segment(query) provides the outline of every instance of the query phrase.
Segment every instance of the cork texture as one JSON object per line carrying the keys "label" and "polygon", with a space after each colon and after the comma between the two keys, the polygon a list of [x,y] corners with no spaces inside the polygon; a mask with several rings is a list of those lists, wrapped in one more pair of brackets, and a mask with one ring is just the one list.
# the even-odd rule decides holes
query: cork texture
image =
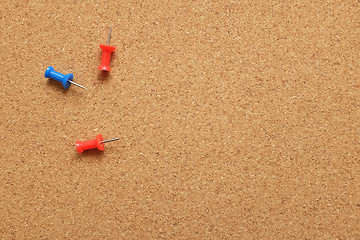
{"label": "cork texture", "polygon": [[[2,0],[0,4],[1,34],[1,70],[0,239],[360,239],[360,52],[360,20],[359,1],[273,1],[84,1]],[[92,139],[101,132],[105,139],[121,137],[119,141],[107,143],[104,152],[93,150],[78,154],[75,148],[75,141]],[[67,91],[58,82],[44,78],[45,69],[50,65],[61,73],[74,73],[74,81],[85,86],[87,91],[72,85]],[[111,59],[111,72],[106,74],[97,70],[101,57],[100,44],[106,44],[110,25],[112,29],[111,45],[117,48]]]}

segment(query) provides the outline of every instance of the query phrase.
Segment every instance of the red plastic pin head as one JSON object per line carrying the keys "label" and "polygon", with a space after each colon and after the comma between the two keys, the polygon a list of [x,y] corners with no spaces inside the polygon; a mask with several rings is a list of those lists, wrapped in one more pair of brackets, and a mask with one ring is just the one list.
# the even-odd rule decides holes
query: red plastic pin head
{"label": "red plastic pin head", "polygon": [[109,66],[111,57],[111,53],[115,51],[116,47],[110,46],[110,42],[111,32],[112,28],[110,28],[108,39],[108,44],[106,45],[100,45],[100,47],[102,50],[102,54],[101,63],[99,67],[97,68],[100,70],[107,71],[111,71],[110,67]]}
{"label": "red plastic pin head", "polygon": [[79,153],[82,153],[84,150],[96,148],[102,151],[104,150],[105,146],[105,145],[103,142],[102,144],[103,138],[101,134],[98,134],[95,139],[83,142],[81,141],[77,141],[76,144],[76,148]]}
{"label": "red plastic pin head", "polygon": [[115,51],[116,47],[111,46],[107,45],[100,45],[100,47],[102,50],[102,54],[101,63],[99,67],[97,68],[100,70],[107,71],[111,71],[110,66],[109,68],[110,63],[111,53]]}

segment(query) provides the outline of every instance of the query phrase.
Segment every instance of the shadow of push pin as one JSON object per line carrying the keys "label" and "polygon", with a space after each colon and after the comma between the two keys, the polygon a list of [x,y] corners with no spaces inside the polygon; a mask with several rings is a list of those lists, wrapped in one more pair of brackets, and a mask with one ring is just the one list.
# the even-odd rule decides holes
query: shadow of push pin
{"label": "shadow of push pin", "polygon": [[51,78],[57,81],[61,82],[64,88],[67,89],[69,88],[71,84],[73,84],[84,89],[86,89],[85,87],[72,81],[73,79],[73,74],[71,73],[66,75],[58,72],[54,70],[55,69],[51,66],[49,66],[46,70],[44,76],[47,78]]}
{"label": "shadow of push pin", "polygon": [[108,39],[108,44],[106,45],[100,45],[100,47],[102,50],[102,54],[101,63],[99,67],[97,68],[100,70],[107,71],[111,71],[110,67],[109,67],[111,55],[111,53],[115,51],[116,47],[110,46],[111,28],[110,29]]}
{"label": "shadow of push pin", "polygon": [[116,138],[107,140],[103,140],[103,138],[101,134],[98,134],[95,139],[83,142],[79,141],[76,141],[76,148],[78,152],[78,153],[82,153],[85,150],[97,148],[99,150],[104,151],[105,145],[104,143],[115,141],[120,139],[121,138]]}

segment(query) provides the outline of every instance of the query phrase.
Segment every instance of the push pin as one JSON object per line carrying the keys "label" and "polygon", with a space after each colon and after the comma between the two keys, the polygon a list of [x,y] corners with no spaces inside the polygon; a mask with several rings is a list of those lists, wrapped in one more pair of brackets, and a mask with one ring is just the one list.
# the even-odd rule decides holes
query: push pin
{"label": "push pin", "polygon": [[46,69],[45,73],[45,77],[47,78],[51,78],[57,81],[61,82],[64,88],[67,89],[69,88],[71,84],[73,84],[84,89],[86,89],[85,87],[72,81],[73,79],[73,75],[72,73],[68,74],[65,75],[54,70],[55,69],[51,66],[50,66]]}
{"label": "push pin", "polygon": [[111,55],[111,53],[115,51],[116,47],[110,46],[111,28],[110,29],[108,39],[108,45],[100,45],[100,47],[102,50],[102,54],[101,63],[99,67],[97,68],[100,70],[107,71],[111,71],[110,67],[109,67]]}
{"label": "push pin", "polygon": [[116,138],[107,140],[103,140],[103,138],[101,134],[98,134],[95,139],[83,142],[79,141],[76,141],[76,148],[78,152],[78,153],[82,153],[84,150],[96,148],[99,150],[104,151],[105,145],[104,143],[115,141],[120,139],[121,138]]}

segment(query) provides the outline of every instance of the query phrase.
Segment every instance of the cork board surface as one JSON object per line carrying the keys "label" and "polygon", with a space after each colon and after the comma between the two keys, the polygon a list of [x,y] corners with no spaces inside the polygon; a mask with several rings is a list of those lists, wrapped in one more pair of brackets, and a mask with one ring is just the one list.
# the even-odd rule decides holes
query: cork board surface
{"label": "cork board surface", "polygon": [[[1,0],[1,71],[0,239],[360,239],[360,169],[359,165],[360,147],[360,14],[358,1],[172,1],[33,1]],[[100,132],[105,138],[122,137],[120,141],[107,144],[104,152],[93,150],[78,154],[75,149],[75,141],[93,139]],[[89,88],[85,90],[72,86],[66,92],[58,82],[43,78],[44,71],[50,65],[62,73],[74,73],[74,81]],[[117,48],[112,58],[110,74],[101,73],[97,68],[100,62],[100,44],[105,44],[110,25],[113,30],[111,44]]]}

